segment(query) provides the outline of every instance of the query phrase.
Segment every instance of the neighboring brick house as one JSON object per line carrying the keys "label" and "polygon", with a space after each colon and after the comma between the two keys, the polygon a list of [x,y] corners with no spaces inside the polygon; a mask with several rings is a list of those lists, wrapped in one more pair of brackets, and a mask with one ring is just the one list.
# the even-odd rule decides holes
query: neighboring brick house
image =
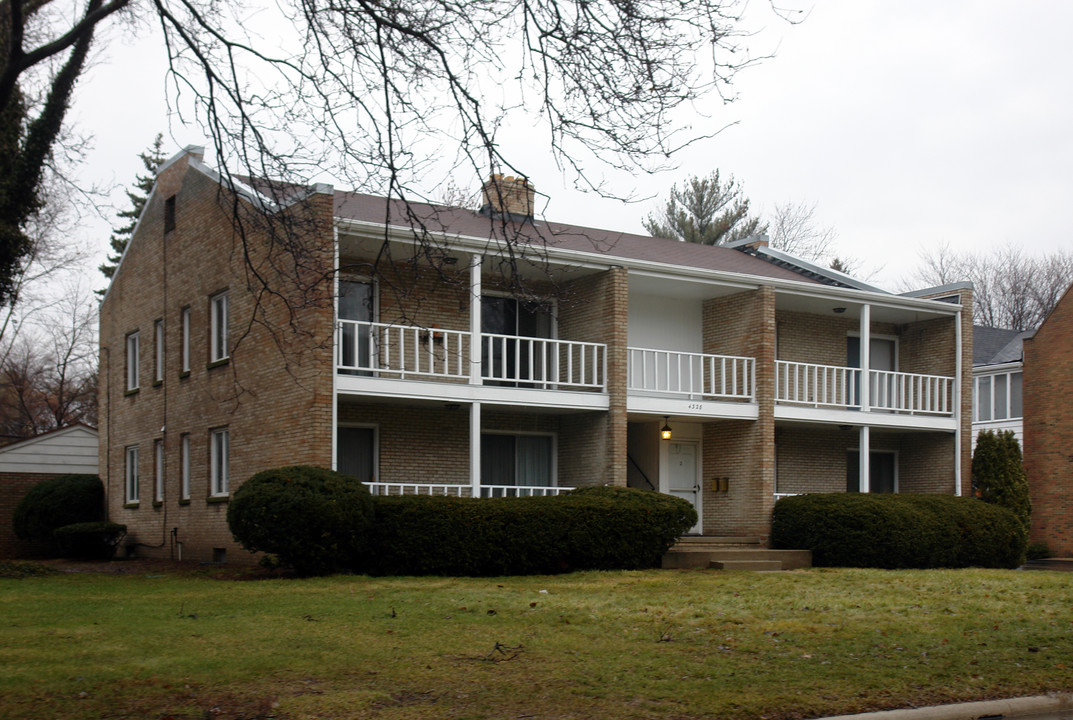
{"label": "neighboring brick house", "polygon": [[[264,468],[300,462],[333,467],[365,480],[377,492],[497,496],[556,493],[576,486],[602,484],[656,489],[685,497],[697,506],[703,535],[768,538],[772,505],[781,494],[854,490],[961,493],[969,491],[972,332],[971,289],[960,285],[896,296],[753,242],[736,248],[711,247],[533,220],[533,188],[524,180],[498,177],[486,183],[483,212],[390,202],[382,198],[316,186],[276,212],[304,216],[300,269],[309,282],[292,283],[279,242],[247,221],[245,243],[236,236],[233,207],[270,206],[256,189],[244,189],[237,200],[223,190],[194,147],[164,165],[101,309],[101,474],[108,487],[110,514],[146,552],[206,559],[242,558],[225,525],[226,502],[243,479]],[[252,272],[270,279],[269,286],[302,307],[290,316],[272,294],[256,305],[247,284]],[[516,260],[507,263],[501,239],[513,237]],[[427,234],[415,244],[414,218]]]}
{"label": "neighboring brick house", "polygon": [[1073,557],[1073,404],[1070,399],[1073,388],[1073,288],[1069,288],[1047,318],[1031,337],[1024,339],[1024,455],[1032,505],[1031,541],[1046,543],[1054,555],[1061,557]]}
{"label": "neighboring brick house", "polygon": [[1032,335],[1030,331],[1009,330],[977,325],[973,330],[973,444],[981,431],[1012,431],[1023,446],[1023,340]]}
{"label": "neighboring brick house", "polygon": [[15,535],[12,526],[13,511],[29,489],[43,480],[67,474],[98,474],[98,434],[96,429],[79,423],[0,447],[0,558],[23,557],[37,555],[42,549],[31,543],[20,541]]}

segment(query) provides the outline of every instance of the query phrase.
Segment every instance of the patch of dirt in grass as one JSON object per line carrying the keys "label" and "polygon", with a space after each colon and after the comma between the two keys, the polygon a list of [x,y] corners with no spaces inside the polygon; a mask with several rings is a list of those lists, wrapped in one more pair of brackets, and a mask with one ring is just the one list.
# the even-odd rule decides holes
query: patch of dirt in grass
{"label": "patch of dirt in grass", "polygon": [[230,581],[247,580],[260,580],[294,576],[290,571],[252,566],[206,563],[148,558],[102,561],[83,561],[60,559],[49,559],[26,563],[11,562],[4,565],[19,565],[36,566],[56,573],[84,573],[126,575],[161,575],[175,577],[196,577]]}

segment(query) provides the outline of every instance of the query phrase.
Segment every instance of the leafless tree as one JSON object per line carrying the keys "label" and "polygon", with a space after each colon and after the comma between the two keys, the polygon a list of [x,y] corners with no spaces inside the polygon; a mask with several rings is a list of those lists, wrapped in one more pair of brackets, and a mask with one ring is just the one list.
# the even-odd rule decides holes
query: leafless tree
{"label": "leafless tree", "polygon": [[920,266],[910,280],[913,285],[939,285],[961,281],[971,281],[974,287],[974,322],[986,326],[1018,330],[1031,330],[1040,325],[1073,281],[1073,252],[1057,251],[1036,256],[1026,254],[1021,246],[1010,243],[985,254],[953,251],[946,242],[922,254]]}
{"label": "leafless tree", "polygon": [[96,307],[92,294],[83,285],[69,285],[51,306],[40,311],[26,325],[18,338],[5,346],[0,369],[0,435],[11,437],[28,437],[77,422],[95,425],[97,416]]}
{"label": "leafless tree", "polygon": [[768,223],[768,233],[770,237],[771,246],[803,259],[818,262],[831,262],[835,259],[832,245],[838,235],[834,228],[820,226],[815,217],[816,203],[788,201],[775,206]]}

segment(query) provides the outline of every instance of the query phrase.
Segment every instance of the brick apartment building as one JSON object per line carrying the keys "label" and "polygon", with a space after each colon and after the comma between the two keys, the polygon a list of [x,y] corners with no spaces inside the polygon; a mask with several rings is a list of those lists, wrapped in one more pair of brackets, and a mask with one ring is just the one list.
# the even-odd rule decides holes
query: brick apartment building
{"label": "brick apartment building", "polygon": [[1068,400],[1073,388],[1073,287],[1067,290],[1048,317],[1032,336],[1024,339],[1024,458],[1032,505],[1031,541],[1045,543],[1056,557],[1073,557],[1073,408]]}
{"label": "brick apartment building", "polygon": [[[533,220],[533,188],[521,179],[499,178],[486,182],[483,211],[390,203],[381,198],[315,186],[282,208],[253,188],[225,192],[197,148],[189,148],[165,164],[101,308],[100,473],[107,486],[110,519],[126,524],[141,553],[242,560],[224,520],[229,496],[252,472],[306,462],[354,474],[378,492],[496,496],[556,493],[582,485],[609,484],[672,492],[699,508],[698,534],[767,539],[772,506],[780,495],[808,492],[969,492],[972,356],[971,289],[959,285],[897,296],[753,242],[736,248],[709,247]],[[299,229],[285,242],[257,223],[259,208]],[[512,237],[517,258],[507,263],[502,238]]]}

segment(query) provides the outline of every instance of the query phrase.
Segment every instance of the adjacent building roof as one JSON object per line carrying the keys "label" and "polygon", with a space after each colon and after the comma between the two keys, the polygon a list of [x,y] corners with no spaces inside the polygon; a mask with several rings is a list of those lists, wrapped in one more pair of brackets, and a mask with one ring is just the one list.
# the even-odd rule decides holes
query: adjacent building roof
{"label": "adjacent building roof", "polygon": [[995,328],[979,325],[974,325],[973,332],[973,366],[991,365],[1022,361],[1023,357],[1022,343],[1023,339],[1032,335],[1032,331],[1021,331]]}
{"label": "adjacent building roof", "polygon": [[8,445],[0,448],[0,473],[85,474],[98,474],[98,433],[96,429],[84,424],[78,423]]}

